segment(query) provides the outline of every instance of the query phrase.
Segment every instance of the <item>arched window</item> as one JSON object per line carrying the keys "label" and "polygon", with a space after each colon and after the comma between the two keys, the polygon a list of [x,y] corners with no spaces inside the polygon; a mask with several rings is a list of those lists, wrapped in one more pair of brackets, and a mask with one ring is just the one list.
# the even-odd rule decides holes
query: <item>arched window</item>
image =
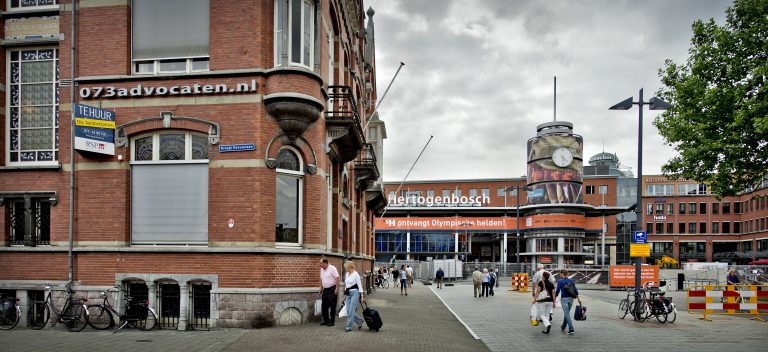
{"label": "arched window", "polygon": [[134,137],[131,144],[131,240],[133,244],[206,244],[208,239],[208,157],[209,143],[206,135],[193,132],[174,130],[165,130]]}
{"label": "arched window", "polygon": [[298,153],[293,149],[289,147],[285,147],[277,153],[276,200],[276,242],[285,245],[297,246],[302,244],[302,234],[303,192],[303,165],[302,160]]}

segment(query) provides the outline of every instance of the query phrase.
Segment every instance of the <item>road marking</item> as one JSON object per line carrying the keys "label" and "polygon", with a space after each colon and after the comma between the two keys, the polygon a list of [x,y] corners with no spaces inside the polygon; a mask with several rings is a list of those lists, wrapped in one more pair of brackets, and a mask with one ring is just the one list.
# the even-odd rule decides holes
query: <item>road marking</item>
{"label": "road marking", "polygon": [[475,334],[475,333],[458,315],[440,296],[435,290],[433,286],[430,286],[430,289],[433,293],[455,317],[468,331],[473,337],[474,339],[479,340],[481,339]]}

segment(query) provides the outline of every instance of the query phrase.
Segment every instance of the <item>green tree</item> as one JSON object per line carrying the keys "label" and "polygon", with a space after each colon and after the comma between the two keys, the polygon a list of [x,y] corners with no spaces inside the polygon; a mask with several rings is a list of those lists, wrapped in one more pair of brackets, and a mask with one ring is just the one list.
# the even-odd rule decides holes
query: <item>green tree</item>
{"label": "green tree", "polygon": [[657,95],[673,104],[673,108],[658,116],[654,123],[667,143],[677,149],[678,155],[670,159],[662,168],[663,172],[673,178],[686,178],[709,184],[714,194],[721,196],[733,195],[747,188],[757,185],[768,173],[768,89],[766,85],[768,74],[768,0],[736,0],[726,11],[726,23],[718,26],[714,20],[694,22],[688,61],[682,64],[666,60],[665,67],[659,70],[662,86]]}

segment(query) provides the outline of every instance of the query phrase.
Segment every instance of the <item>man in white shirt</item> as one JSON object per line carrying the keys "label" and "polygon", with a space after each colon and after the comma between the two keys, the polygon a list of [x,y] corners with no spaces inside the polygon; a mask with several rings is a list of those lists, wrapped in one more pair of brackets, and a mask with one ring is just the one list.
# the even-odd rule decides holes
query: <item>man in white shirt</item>
{"label": "man in white shirt", "polygon": [[329,264],[328,259],[322,258],[320,262],[321,269],[320,272],[321,285],[320,292],[322,300],[322,317],[323,321],[320,325],[333,326],[335,321],[339,281],[339,274],[335,266]]}
{"label": "man in white shirt", "polygon": [[[537,287],[538,283],[542,280],[543,276],[543,273],[547,271],[545,270],[544,269],[544,265],[542,264],[538,264],[536,268],[538,270],[534,274],[530,282],[531,283],[533,287]],[[554,274],[553,276],[550,272],[550,282],[556,285],[556,281],[554,279]],[[531,290],[534,291],[532,294],[534,294],[535,290]]]}
{"label": "man in white shirt", "polygon": [[413,268],[412,268],[408,265],[406,268],[406,269],[408,276],[408,287],[411,287],[413,283]]}

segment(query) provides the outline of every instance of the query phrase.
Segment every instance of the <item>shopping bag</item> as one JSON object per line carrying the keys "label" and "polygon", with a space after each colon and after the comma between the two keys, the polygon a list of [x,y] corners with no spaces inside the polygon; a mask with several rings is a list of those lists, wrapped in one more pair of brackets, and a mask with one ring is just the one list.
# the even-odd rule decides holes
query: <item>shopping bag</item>
{"label": "shopping bag", "polygon": [[322,299],[317,299],[315,302],[315,309],[314,311],[316,316],[319,315],[321,315],[322,307]]}
{"label": "shopping bag", "polygon": [[347,317],[348,315],[347,309],[346,308],[343,304],[339,312],[339,317]]}
{"label": "shopping bag", "polygon": [[530,324],[533,326],[537,326],[539,325],[538,316],[538,311],[535,304],[532,304],[531,306],[530,319]]}

